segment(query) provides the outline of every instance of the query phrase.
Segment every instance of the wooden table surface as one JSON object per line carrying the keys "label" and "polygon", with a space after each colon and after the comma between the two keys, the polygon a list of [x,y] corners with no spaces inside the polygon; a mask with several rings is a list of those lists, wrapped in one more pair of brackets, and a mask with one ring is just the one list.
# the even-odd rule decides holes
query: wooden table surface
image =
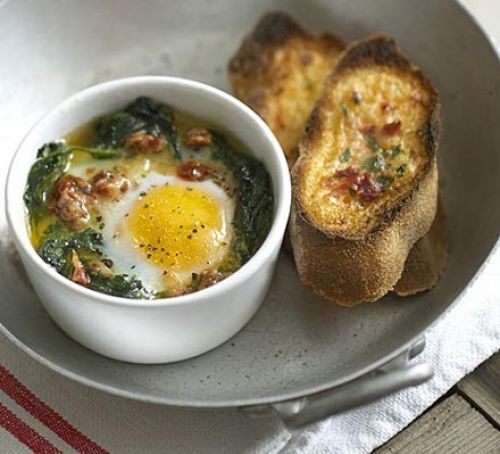
{"label": "wooden table surface", "polygon": [[400,453],[409,454],[430,454],[434,453],[445,454],[451,453],[464,454],[500,454],[500,351],[461,381],[422,415],[405,429],[374,452],[378,454]]}

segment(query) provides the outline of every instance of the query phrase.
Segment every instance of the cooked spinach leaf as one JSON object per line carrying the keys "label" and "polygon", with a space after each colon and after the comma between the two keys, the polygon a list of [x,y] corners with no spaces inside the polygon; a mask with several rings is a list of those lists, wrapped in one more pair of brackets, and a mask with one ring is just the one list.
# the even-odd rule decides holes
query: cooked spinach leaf
{"label": "cooked spinach leaf", "polygon": [[233,247],[243,263],[247,261],[256,252],[267,236],[272,222],[273,212],[273,199],[270,179],[264,165],[259,161],[236,152],[222,135],[212,130],[212,158],[220,161],[233,173],[236,183],[236,195],[238,199],[233,219],[234,232]]}
{"label": "cooked spinach leaf", "polygon": [[140,280],[123,274],[115,275],[109,277],[99,273],[89,272],[91,280],[87,287],[100,292],[115,296],[118,296],[128,298],[145,298],[149,297],[149,292],[144,287]]}
{"label": "cooked spinach leaf", "polygon": [[97,259],[101,256],[100,246],[102,245],[102,235],[89,227],[81,232],[75,232],[71,231],[60,222],[51,225],[44,234],[38,252],[41,257],[44,261],[52,266],[61,274],[68,278],[72,271],[72,266],[70,258],[71,251],[75,250],[81,258],[85,257],[86,261],[92,258]]}
{"label": "cooked spinach leaf", "polygon": [[120,148],[112,148],[90,147],[76,146],[72,146],[67,148],[67,152],[79,151],[83,151],[89,153],[93,158],[98,159],[107,159],[118,158],[123,154],[124,150]]}
{"label": "cooked spinach leaf", "polygon": [[67,278],[71,278],[74,268],[71,261],[72,250],[76,252],[90,277],[90,282],[86,287],[108,294],[131,298],[143,298],[148,295],[140,280],[124,275],[106,275],[92,270],[91,264],[103,260],[100,248],[103,241],[102,235],[93,229],[88,228],[80,232],[71,231],[61,223],[57,222],[49,227],[42,238],[38,253],[45,262],[52,266],[61,274]]}
{"label": "cooked spinach leaf", "polygon": [[59,141],[55,142],[51,142],[45,143],[42,147],[38,149],[36,157],[38,158],[42,158],[64,152],[66,152],[66,145],[64,141]]}
{"label": "cooked spinach leaf", "polygon": [[100,148],[118,148],[123,147],[127,136],[133,133],[140,131],[157,136],[161,134],[165,136],[174,155],[178,158],[179,154],[176,141],[176,132],[173,120],[173,113],[170,107],[160,103],[158,103],[147,97],[139,97],[129,105],[122,111],[108,115],[101,119],[97,124],[93,141],[96,146]]}
{"label": "cooked spinach leaf", "polygon": [[97,147],[116,148],[123,146],[127,136],[135,132],[146,130],[146,123],[142,120],[125,111],[121,111],[104,117],[97,123],[93,141]]}
{"label": "cooked spinach leaf", "polygon": [[52,190],[54,185],[63,175],[67,167],[69,159],[69,152],[68,154],[63,143],[48,143],[38,150],[37,156],[38,158],[33,165],[30,170],[24,195],[24,201],[30,215],[37,211],[45,207],[45,203]]}

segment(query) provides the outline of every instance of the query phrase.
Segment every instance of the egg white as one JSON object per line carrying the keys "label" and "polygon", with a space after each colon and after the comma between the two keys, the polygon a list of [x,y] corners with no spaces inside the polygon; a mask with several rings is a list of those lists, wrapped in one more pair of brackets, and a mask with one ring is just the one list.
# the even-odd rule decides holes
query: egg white
{"label": "egg white", "polygon": [[[113,269],[116,273],[133,275],[140,279],[146,288],[155,292],[165,290],[165,281],[163,277],[164,267],[159,268],[145,258],[142,252],[134,247],[134,241],[127,229],[127,217],[140,197],[141,193],[146,192],[153,187],[167,184],[188,187],[206,191],[219,202],[221,208],[224,212],[226,230],[222,232],[227,243],[225,248],[229,248],[232,231],[232,223],[234,212],[234,200],[227,195],[223,189],[210,180],[199,182],[189,182],[172,175],[164,175],[155,172],[151,172],[125,193],[118,201],[101,203],[99,208],[103,226],[100,231],[103,236],[103,254],[113,260]],[[200,273],[202,269],[195,268],[175,273],[182,282],[187,284],[191,281],[192,273]]]}

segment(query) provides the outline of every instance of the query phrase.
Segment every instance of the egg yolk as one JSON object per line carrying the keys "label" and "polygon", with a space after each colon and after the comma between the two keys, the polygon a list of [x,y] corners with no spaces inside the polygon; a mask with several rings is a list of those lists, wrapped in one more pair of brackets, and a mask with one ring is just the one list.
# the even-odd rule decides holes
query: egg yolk
{"label": "egg yolk", "polygon": [[128,217],[128,228],[134,242],[135,247],[139,249],[148,261],[166,270],[179,271],[195,271],[212,264],[221,259],[221,252],[226,244],[226,222],[224,210],[217,198],[204,190],[177,185],[166,185],[152,188],[135,203]]}

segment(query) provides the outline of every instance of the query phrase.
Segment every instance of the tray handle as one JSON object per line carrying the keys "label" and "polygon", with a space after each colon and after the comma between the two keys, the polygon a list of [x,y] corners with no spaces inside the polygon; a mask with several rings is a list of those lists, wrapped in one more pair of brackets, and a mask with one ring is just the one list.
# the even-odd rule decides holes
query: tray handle
{"label": "tray handle", "polygon": [[250,406],[242,408],[247,415],[254,416],[269,414],[271,410],[279,416],[288,429],[298,429],[327,417],[371,402],[389,394],[411,386],[416,386],[430,379],[433,375],[433,370],[430,364],[424,363],[410,364],[410,360],[421,352],[426,344],[423,337],[409,349],[373,372],[340,386],[318,393],[300,398],[267,405]]}

